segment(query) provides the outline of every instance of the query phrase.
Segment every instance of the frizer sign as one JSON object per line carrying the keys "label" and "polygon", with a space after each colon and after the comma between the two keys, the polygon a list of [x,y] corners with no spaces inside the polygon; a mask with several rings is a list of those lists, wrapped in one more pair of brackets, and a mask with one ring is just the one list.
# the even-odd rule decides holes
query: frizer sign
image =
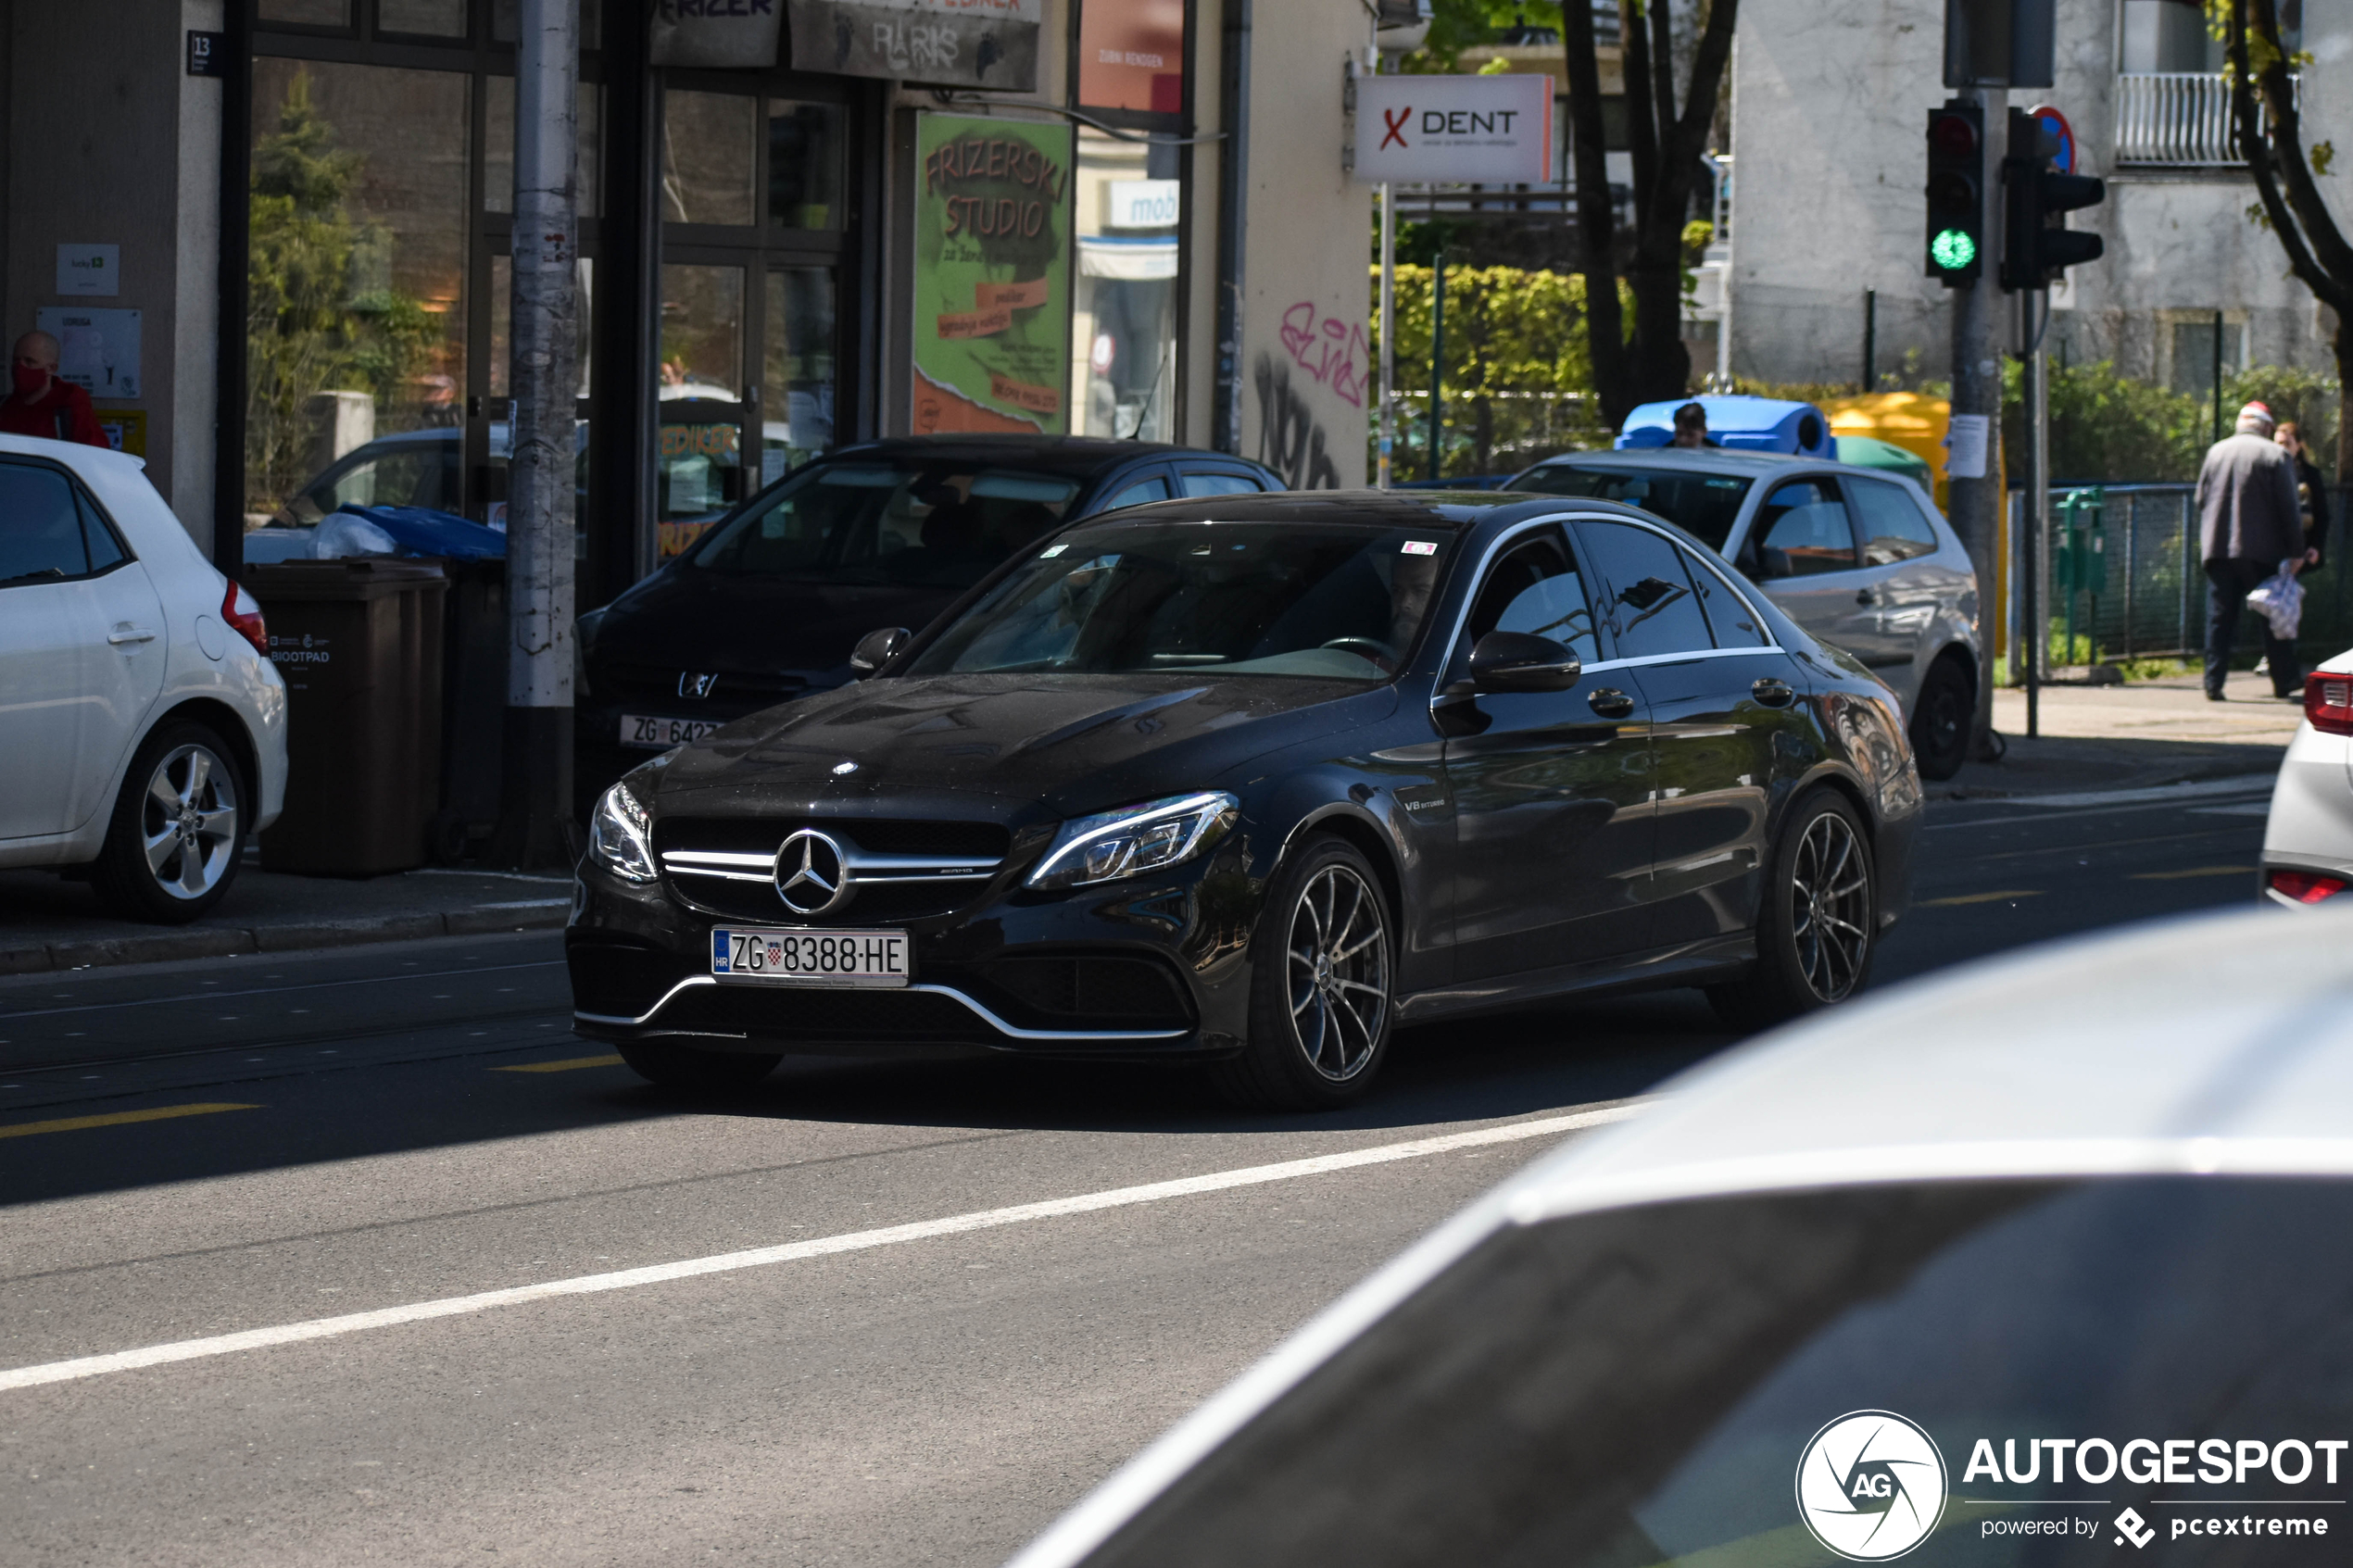
{"label": "frizer sign", "polygon": [[1488,76],[1368,76],[1356,79],[1354,177],[1375,182],[1474,182],[1489,184],[1541,183],[1554,179],[1553,80],[1549,75],[1505,74]]}

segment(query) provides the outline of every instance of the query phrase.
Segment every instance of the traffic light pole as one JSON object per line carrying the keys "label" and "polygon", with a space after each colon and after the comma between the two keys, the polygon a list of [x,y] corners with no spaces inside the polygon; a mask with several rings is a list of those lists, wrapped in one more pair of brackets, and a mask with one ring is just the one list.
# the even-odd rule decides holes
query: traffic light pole
{"label": "traffic light pole", "polygon": [[2047,311],[2047,295],[2040,291],[2021,291],[2019,297],[2023,412],[2028,445],[2019,553],[2020,571],[2021,663],[2026,702],[2026,736],[2039,736],[2039,687],[2046,634],[2041,609],[2042,554],[2047,536],[2046,520],[2049,487],[2047,423],[2048,410],[2047,369],[2036,320],[2038,302]]}
{"label": "traffic light pole", "polygon": [[[1991,627],[1999,550],[2002,488],[1999,433],[2004,345],[1997,282],[1987,268],[1984,274],[1953,287],[1951,433],[1947,473],[1948,518],[1969,554],[1980,587],[1981,628]],[[1992,750],[1993,638],[1982,634],[1970,756],[1990,760]],[[1979,187],[1984,207],[1980,234],[1999,233],[2000,185],[1991,148],[1981,143],[1979,155],[1986,161]],[[1957,98],[1981,106],[1986,126],[2001,124],[2007,101],[2005,89],[1970,87],[1956,90]]]}

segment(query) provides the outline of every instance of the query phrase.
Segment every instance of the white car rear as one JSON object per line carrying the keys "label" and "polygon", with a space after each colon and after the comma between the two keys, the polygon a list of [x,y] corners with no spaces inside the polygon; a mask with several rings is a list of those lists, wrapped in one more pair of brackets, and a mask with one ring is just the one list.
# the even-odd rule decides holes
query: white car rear
{"label": "white car rear", "polygon": [[2268,901],[2295,909],[2329,903],[2353,884],[2353,650],[2328,659],[2307,679],[2305,716],[2283,760],[2268,816],[2260,874],[2262,894]]}
{"label": "white car rear", "polygon": [[280,815],[286,771],[284,687],[266,651],[259,608],[207,560],[132,458],[82,445],[0,434],[0,868],[49,867],[91,880],[112,910],[132,917],[172,923],[195,918],[225,894],[247,839]]}

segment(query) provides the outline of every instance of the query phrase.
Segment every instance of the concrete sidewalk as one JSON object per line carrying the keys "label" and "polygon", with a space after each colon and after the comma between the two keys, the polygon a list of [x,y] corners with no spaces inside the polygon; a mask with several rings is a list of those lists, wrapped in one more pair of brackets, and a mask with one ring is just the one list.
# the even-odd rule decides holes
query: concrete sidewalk
{"label": "concrete sidewalk", "polygon": [[38,872],[0,872],[0,974],[64,971],[94,966],[207,958],[561,926],[570,909],[570,879],[457,870],[422,870],[357,881],[264,872],[248,862],[220,904],[196,923],[170,928],[120,921],[105,914],[90,886]]}
{"label": "concrete sidewalk", "polygon": [[2196,674],[2128,684],[2045,686],[2039,695],[2039,736],[2026,736],[2026,697],[2023,690],[2003,689],[1994,693],[1994,725],[2007,747],[2000,762],[1967,764],[1953,780],[1928,786],[1931,798],[1980,798],[2150,787],[2190,782],[2272,776],[2301,720],[2301,705],[2274,698],[2268,678],[2242,672],[2229,678],[2225,702],[2208,702]]}

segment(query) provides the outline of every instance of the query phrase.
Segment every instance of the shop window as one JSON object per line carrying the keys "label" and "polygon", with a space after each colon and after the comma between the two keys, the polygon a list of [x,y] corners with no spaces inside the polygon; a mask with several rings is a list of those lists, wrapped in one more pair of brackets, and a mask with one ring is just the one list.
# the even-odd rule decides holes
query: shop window
{"label": "shop window", "polygon": [[1080,12],[1077,87],[1080,107],[1165,116],[1182,115],[1186,53],[1185,0],[1084,0]]}
{"label": "shop window", "polygon": [[662,217],[671,222],[708,225],[744,226],[755,223],[758,99],[748,95],[673,91],[665,94],[661,175]]}
{"label": "shop window", "polygon": [[457,73],[263,57],[254,60],[245,428],[246,513],[273,514],[325,470],[371,442],[410,432],[444,432],[456,443],[466,382],[465,309],[470,77]]}
{"label": "shop window", "polygon": [[351,0],[259,0],[258,15],[259,21],[306,27],[349,29],[352,25]]}
{"label": "shop window", "polygon": [[[484,169],[484,207],[489,212],[509,213],[513,207],[514,81],[511,76],[492,76],[485,80]],[[583,219],[600,214],[602,155],[602,90],[594,83],[579,83],[576,101],[577,127],[575,182],[577,210]]]}
{"label": "shop window", "polygon": [[836,309],[834,274],[829,268],[777,268],[767,272],[761,408],[762,430],[760,483],[765,485],[830,447],[834,444]]}
{"label": "shop window", "polygon": [[467,0],[378,0],[377,29],[379,32],[461,38],[467,31]]}
{"label": "shop window", "polygon": [[842,138],[840,107],[828,104],[776,100],[769,103],[768,157],[768,221],[772,226],[790,230],[833,230],[842,227],[841,187]]}
{"label": "shop window", "polygon": [[1182,193],[1174,146],[1113,137],[1082,126],[1077,138],[1078,273],[1075,290],[1072,400],[1075,433],[1149,440],[1175,440],[1176,307],[1181,270],[1178,223]]}

